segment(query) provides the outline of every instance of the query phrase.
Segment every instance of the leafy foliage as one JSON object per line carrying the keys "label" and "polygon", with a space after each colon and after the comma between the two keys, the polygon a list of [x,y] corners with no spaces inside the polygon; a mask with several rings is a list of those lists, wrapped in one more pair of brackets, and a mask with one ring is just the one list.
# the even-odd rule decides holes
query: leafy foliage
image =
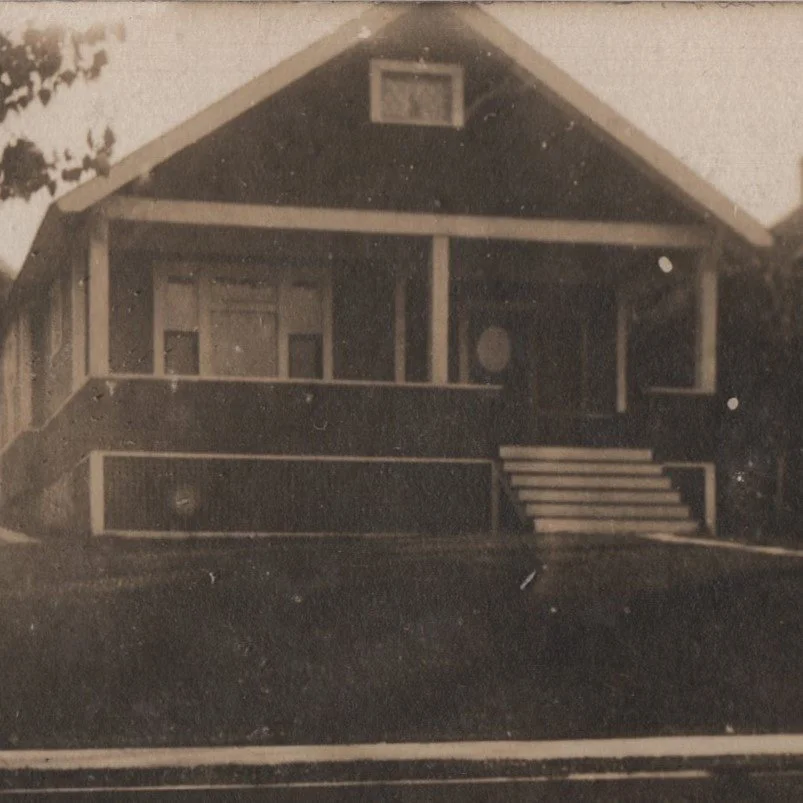
{"label": "leafy foliage", "polygon": [[[109,62],[106,51],[102,46],[110,34],[121,40],[123,36],[122,26],[108,31],[104,26],[96,25],[83,32],[67,32],[57,27],[29,28],[17,40],[11,35],[0,32],[0,125],[11,114],[21,114],[30,104],[39,103],[46,107],[56,93],[70,87],[78,80],[95,80]],[[107,173],[115,139],[112,130],[108,128],[97,142],[90,131],[87,136],[87,152],[79,158],[66,150],[48,157],[34,141],[22,136],[6,144],[0,156],[0,201],[12,198],[28,199],[45,186],[54,195],[58,177],[67,182],[77,182],[86,172]]]}

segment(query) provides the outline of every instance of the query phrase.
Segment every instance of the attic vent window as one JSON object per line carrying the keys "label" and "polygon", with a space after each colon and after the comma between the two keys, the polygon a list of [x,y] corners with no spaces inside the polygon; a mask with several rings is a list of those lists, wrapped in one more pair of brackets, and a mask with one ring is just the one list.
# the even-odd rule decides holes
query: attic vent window
{"label": "attic vent window", "polygon": [[371,121],[378,123],[392,123],[429,126],[462,127],[464,122],[463,81],[463,70],[461,66],[416,62],[373,60],[371,64],[370,84],[371,90]]}

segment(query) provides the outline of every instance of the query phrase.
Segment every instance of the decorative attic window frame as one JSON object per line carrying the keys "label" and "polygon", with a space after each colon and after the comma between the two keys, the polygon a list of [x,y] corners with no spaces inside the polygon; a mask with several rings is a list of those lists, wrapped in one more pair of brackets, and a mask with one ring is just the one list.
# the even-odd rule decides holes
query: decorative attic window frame
{"label": "decorative attic window frame", "polygon": [[[377,123],[462,128],[465,120],[464,103],[464,69],[458,65],[374,59],[370,65],[370,109],[371,121]],[[397,94],[402,100],[406,93],[413,97],[416,89],[420,91],[429,88],[443,87],[448,94],[448,113],[439,116],[415,115],[395,112],[387,107],[385,91],[393,80],[398,82]]]}

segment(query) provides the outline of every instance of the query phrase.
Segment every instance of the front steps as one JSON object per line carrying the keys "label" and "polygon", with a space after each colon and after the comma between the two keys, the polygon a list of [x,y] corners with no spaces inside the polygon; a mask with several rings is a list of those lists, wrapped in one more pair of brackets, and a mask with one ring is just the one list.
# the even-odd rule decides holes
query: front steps
{"label": "front steps", "polygon": [[694,533],[700,529],[660,465],[653,461],[651,449],[532,446],[501,446],[500,451],[502,466],[518,505],[532,522],[536,533],[651,533],[655,532]]}

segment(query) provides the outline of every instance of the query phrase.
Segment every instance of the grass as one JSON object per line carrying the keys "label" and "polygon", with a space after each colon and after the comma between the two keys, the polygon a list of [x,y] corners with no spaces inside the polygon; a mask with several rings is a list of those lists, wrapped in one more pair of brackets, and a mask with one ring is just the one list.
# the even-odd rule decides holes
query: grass
{"label": "grass", "polygon": [[[803,723],[797,675],[802,656],[799,561],[632,541],[613,547],[534,546],[531,540],[456,537],[449,539],[290,538],[231,542],[53,544],[4,548],[0,576],[0,739],[3,748],[174,744],[307,743],[444,739],[547,738],[797,730]],[[540,574],[522,591],[521,584],[535,566]]]}

